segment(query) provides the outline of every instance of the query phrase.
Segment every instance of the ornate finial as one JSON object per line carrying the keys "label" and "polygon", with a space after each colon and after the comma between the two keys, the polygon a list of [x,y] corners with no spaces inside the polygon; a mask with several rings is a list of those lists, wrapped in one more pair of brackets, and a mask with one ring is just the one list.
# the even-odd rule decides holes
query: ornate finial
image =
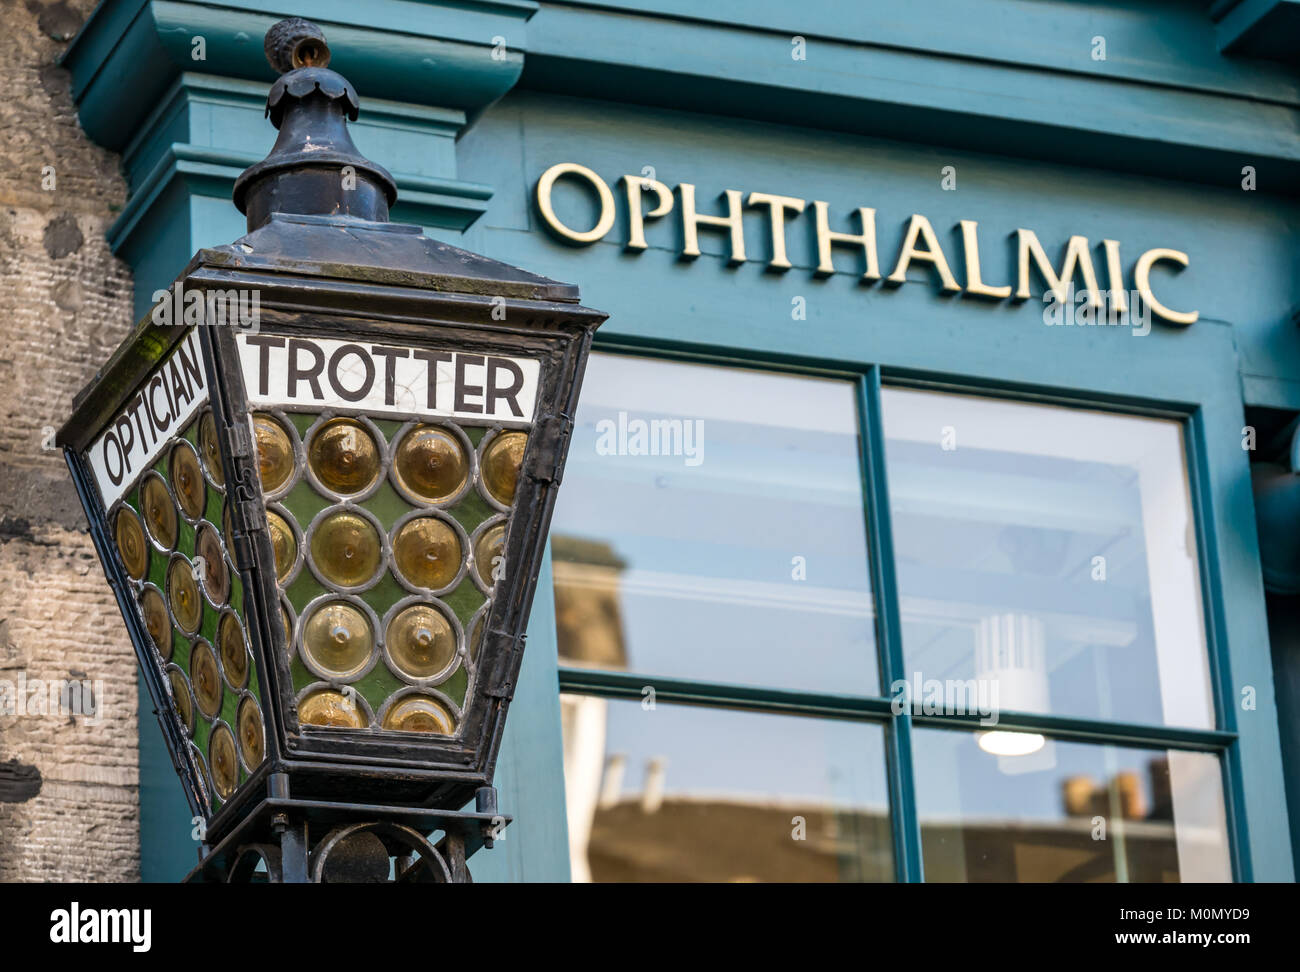
{"label": "ornate finial", "polygon": [[265,35],[264,48],[268,62],[277,72],[284,74],[295,69],[305,67],[328,67],[330,60],[330,51],[322,30],[315,24],[302,18],[283,19],[272,26]]}
{"label": "ornate finial", "polygon": [[269,90],[266,112],[280,134],[268,157],[244,171],[235,182],[233,200],[246,215],[250,232],[269,221],[275,213],[385,221],[396,198],[396,183],[385,169],[361,155],[349,135],[346,121],[358,119],[359,99],[350,82],[328,67],[331,53],[320,27],[302,18],[289,18],[276,23],[266,33],[264,47],[270,65],[282,73]]}

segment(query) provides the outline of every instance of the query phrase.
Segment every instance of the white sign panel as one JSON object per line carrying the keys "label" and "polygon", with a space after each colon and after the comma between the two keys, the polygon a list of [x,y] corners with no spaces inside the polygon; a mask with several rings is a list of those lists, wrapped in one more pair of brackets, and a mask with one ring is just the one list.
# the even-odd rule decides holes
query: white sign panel
{"label": "white sign panel", "polygon": [[111,507],[155,460],[171,437],[180,433],[208,398],[202,353],[196,330],[191,330],[125,405],[89,449],[88,459],[106,508]]}
{"label": "white sign panel", "polygon": [[385,345],[362,341],[239,333],[237,339],[246,392],[250,405],[304,406],[311,409],[351,409],[373,414],[413,415],[508,422],[532,422],[536,402],[540,369],[538,360],[497,355]]}

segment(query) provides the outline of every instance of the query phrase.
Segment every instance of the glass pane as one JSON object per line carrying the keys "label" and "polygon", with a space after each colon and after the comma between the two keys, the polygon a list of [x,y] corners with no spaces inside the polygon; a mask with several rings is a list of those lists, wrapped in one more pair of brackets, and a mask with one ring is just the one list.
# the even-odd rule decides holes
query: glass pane
{"label": "glass pane", "polygon": [[579,882],[734,882],[767,881],[784,882],[893,881],[893,867],[882,729],[875,724],[678,705],[644,706],[644,702],[562,695],[566,797],[573,880]]}
{"label": "glass pane", "polygon": [[1097,745],[1036,738],[1041,745],[1028,755],[1000,756],[985,752],[976,733],[919,728],[913,733],[917,806],[920,819],[926,881],[960,882],[1219,882],[1232,880],[1219,759],[1210,754]]}
{"label": "glass pane", "polygon": [[1173,421],[902,389],[883,392],[883,415],[907,677],[914,690],[974,682],[996,710],[1041,712],[1087,718],[1207,728],[1213,720],[1196,545],[1180,424]]}
{"label": "glass pane", "polygon": [[560,663],[692,679],[844,693],[879,693],[860,466],[854,384],[596,353],[587,370],[564,479],[551,530]]}

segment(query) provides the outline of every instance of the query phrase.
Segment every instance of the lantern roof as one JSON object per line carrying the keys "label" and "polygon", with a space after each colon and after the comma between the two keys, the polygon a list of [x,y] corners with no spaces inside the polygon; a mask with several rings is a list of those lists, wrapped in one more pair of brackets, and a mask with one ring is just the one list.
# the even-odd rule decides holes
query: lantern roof
{"label": "lantern roof", "polygon": [[380,285],[411,287],[486,298],[500,296],[516,299],[578,303],[578,286],[565,283],[426,237],[419,226],[338,215],[274,213],[266,223],[231,244],[199,251],[197,262],[206,266],[255,273],[291,274]]}
{"label": "lantern roof", "polygon": [[428,289],[473,296],[571,302],[578,301],[578,288],[426,237],[419,226],[389,223],[389,209],[397,200],[396,183],[384,168],[364,157],[352,141],[346,122],[357,119],[361,105],[355,90],[343,76],[329,69],[330,51],[320,27],[300,18],[289,18],[274,25],[265,37],[267,61],[282,74],[268,93],[266,113],[280,134],[269,155],[243,172],[234,185],[233,200],[247,219],[249,234],[232,244],[199,252],[198,263],[248,272],[281,273]]}

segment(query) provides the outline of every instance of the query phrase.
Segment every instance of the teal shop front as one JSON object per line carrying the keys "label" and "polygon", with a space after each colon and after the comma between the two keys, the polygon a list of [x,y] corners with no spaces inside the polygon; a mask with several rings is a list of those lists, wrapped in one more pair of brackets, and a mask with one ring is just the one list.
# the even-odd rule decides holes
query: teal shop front
{"label": "teal shop front", "polygon": [[[65,56],[85,131],[121,155],[131,195],[109,239],[134,272],[139,313],[195,249],[240,237],[232,180],[270,147],[260,37],[279,16],[311,16],[363,100],[353,138],[398,181],[395,217],[463,247],[581,286],[585,302],[609,312],[590,365],[496,782],[514,823],[498,846],[470,861],[476,880],[1292,881],[1300,782],[1294,607],[1265,591],[1251,469],[1284,453],[1300,406],[1297,255],[1300,84],[1284,57],[1300,38],[1296,4],[923,2],[905,5],[648,0],[539,3],[517,0],[201,4],[110,0],[99,8]],[[191,820],[154,724],[140,719],[142,876],[175,881],[196,861]]]}

